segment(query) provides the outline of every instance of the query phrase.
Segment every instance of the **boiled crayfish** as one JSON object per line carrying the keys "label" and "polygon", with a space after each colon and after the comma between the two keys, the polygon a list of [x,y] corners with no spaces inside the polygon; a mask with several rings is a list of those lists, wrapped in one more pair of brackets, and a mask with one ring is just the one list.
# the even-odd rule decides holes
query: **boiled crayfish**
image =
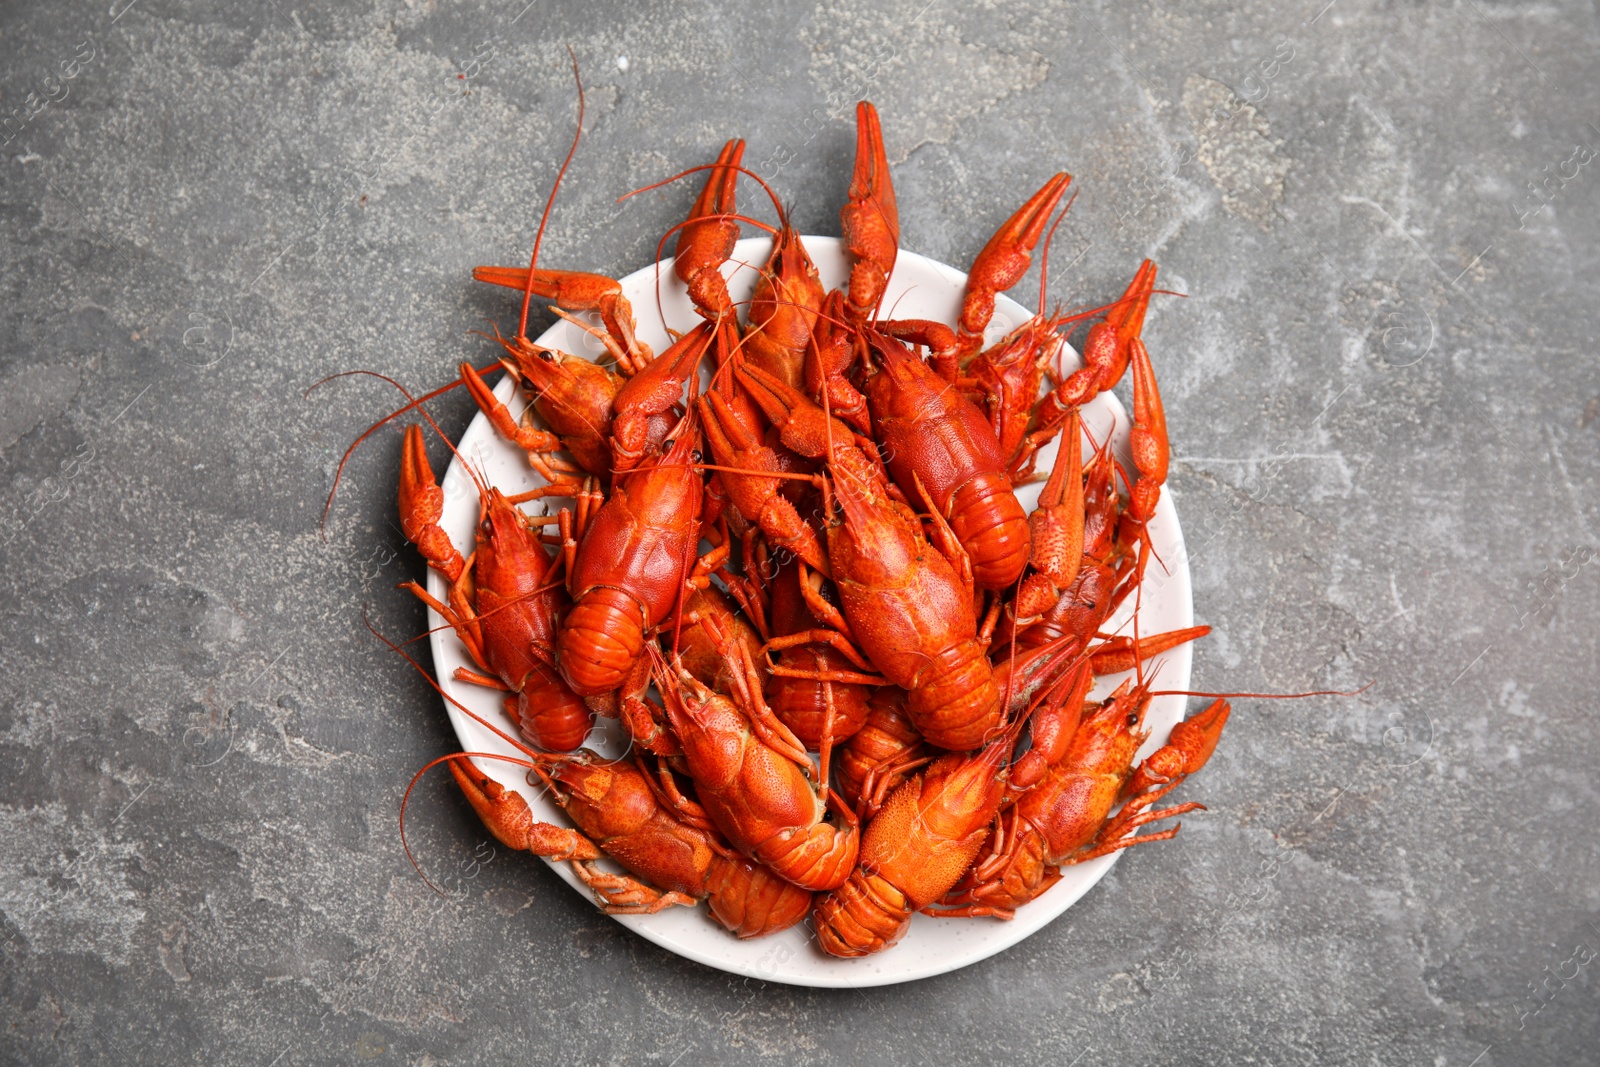
{"label": "boiled crayfish", "polygon": [[[1143,330],[1156,268],[1144,262],[1121,297],[1090,315],[1040,315],[996,340],[987,337],[997,295],[1021,281],[1072,180],[1056,174],[1001,227],[974,261],[958,321],[894,320],[884,310],[898,252],[899,218],[878,114],[864,101],[857,110],[857,154],[841,218],[849,284],[830,293],[781,207],[772,227],[736,214],[744,142],[725,144],[679,234],[672,266],[700,317],[658,354],[643,342],[620,283],[595,273],[528,266],[475,268],[474,278],[521,292],[523,317],[514,336],[497,335],[501,366],[524,394],[523,413],[497,397],[480,370],[461,363],[458,375],[494,427],[549,484],[508,495],[477,473],[481,518],[473,550],[451,544],[421,429],[406,430],[400,497],[405,532],[449,586],[443,599],[410,585],[457,633],[478,667],[460,676],[504,692],[521,764],[575,825],[540,822],[522,797],[489,778],[480,753],[444,757],[466,797],[501,842],[571,864],[607,912],[646,912],[708,900],[715,919],[743,938],[787,928],[811,912],[822,950],[847,958],[881,951],[903,938],[915,914],[1009,917],[1059,880],[1061,867],[1174,834],[1138,829],[1201,805],[1156,806],[1210,758],[1230,709],[1219,700],[1143,760],[1152,658],[1207,631],[1107,633],[1114,614],[1160,561],[1150,533],[1168,468],[1167,424]],[[1080,411],[1132,368],[1132,463],[1118,465],[1106,440],[1092,440]],[[609,356],[603,365],[527,338],[528,303],[536,297],[599,340]],[[751,302],[737,304],[725,283],[742,221],[775,235]],[[619,717],[635,751],[608,761],[583,747],[595,713]],[[1057,437],[1061,444],[1031,515],[1014,491]],[[1059,366],[1073,323],[1093,316],[1080,369]],[[1133,672],[1107,699],[1089,700],[1096,675]],[[550,497],[572,500],[555,515],[529,516],[520,506]]]}

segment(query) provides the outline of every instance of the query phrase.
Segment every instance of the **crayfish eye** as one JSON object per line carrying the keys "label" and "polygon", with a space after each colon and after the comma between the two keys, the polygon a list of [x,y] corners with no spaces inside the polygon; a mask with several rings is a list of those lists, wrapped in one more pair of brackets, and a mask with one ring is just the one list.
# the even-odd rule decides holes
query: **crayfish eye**
{"label": "crayfish eye", "polygon": [[548,350],[541,350],[539,353],[539,358],[546,363],[554,362],[554,355]]}
{"label": "crayfish eye", "polygon": [[702,454],[700,450],[696,449],[691,452],[691,462],[698,463],[702,461]]}
{"label": "crayfish eye", "polygon": [[668,439],[664,441],[662,447],[664,453],[670,451],[674,446],[674,439]]}
{"label": "crayfish eye", "polygon": [[1130,712],[1127,717],[1126,724],[1130,728],[1134,727],[1138,724],[1139,718],[1138,714],[1134,712]]}

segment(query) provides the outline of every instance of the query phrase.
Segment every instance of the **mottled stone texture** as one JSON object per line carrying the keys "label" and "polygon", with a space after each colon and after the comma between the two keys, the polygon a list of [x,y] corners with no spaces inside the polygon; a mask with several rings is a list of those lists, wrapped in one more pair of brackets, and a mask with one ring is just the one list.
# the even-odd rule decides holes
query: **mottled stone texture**
{"label": "mottled stone texture", "polygon": [[[952,4],[642,5],[537,2],[107,0],[3,7],[0,257],[0,857],[0,1060],[44,1064],[609,1062],[992,1063],[1571,1064],[1595,1057],[1600,910],[1595,714],[1600,462],[1596,16],[1593,4],[1419,3]],[[413,635],[424,616],[394,584],[421,571],[396,526],[397,433],[382,431],[352,462],[323,532],[318,521],[341,449],[398,396],[373,378],[309,387],[327,373],[370,367],[422,388],[494,350],[471,332],[510,318],[508,300],[468,281],[470,265],[522,258],[573,122],[569,43],[588,84],[589,124],[544,244],[544,262],[615,273],[643,266],[694,195],[683,185],[617,204],[618,194],[699,162],[737,133],[808,232],[836,232],[859,95],[884,108],[907,248],[961,265],[1051,171],[1071,169],[1080,195],[1055,244],[1051,299],[1093,305],[1118,294],[1142,255],[1159,259],[1165,288],[1147,327],[1176,443],[1170,486],[1188,532],[1198,615],[1217,629],[1197,653],[1196,686],[1232,690],[1367,689],[1356,698],[1241,702],[1213,764],[1181,794],[1208,804],[1174,842],[1134,852],[1076,908],[1023,945],[971,969],[911,986],[842,994],[767,986],[700,969],[628,935],[528,858],[476,850],[486,835],[439,776],[421,786],[410,818],[411,846],[452,897],[430,894],[400,850],[396,813],[409,774],[453,744],[434,693],[362,626]],[[459,433],[470,407],[458,394],[435,405],[444,428]]]}

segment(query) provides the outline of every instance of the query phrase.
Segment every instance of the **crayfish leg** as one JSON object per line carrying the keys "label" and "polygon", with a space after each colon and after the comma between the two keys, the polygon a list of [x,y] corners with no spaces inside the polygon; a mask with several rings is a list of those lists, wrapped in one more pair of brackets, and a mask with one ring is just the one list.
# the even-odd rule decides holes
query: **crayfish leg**
{"label": "crayfish leg", "polygon": [[600,870],[591,863],[574,861],[571,865],[573,870],[591,891],[604,913],[611,915],[655,914],[674,906],[695,906],[699,901],[679,891],[662,892],[631,876],[613,874]]}

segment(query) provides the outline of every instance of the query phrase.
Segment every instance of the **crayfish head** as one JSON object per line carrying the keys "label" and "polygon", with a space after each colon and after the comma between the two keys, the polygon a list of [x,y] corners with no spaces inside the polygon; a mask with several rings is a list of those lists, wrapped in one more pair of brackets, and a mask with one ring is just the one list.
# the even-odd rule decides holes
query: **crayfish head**
{"label": "crayfish head", "polygon": [[920,525],[911,510],[879,492],[877,486],[840,465],[835,468],[829,484],[844,520],[828,529],[829,555],[837,580],[854,582],[873,587],[899,583],[921,558],[924,547],[920,539]]}
{"label": "crayfish head", "polygon": [[507,499],[504,493],[497,487],[491,486],[482,501],[478,535],[479,545],[508,546],[525,535],[526,527],[521,514]]}
{"label": "crayfish head", "polygon": [[1083,556],[1102,561],[1110,552],[1115,540],[1120,505],[1114,479],[1116,464],[1109,453],[1110,435],[1097,451],[1086,468],[1083,493]]}
{"label": "crayfish head", "polygon": [[594,802],[602,799],[611,786],[612,773],[608,765],[596,759],[593,753],[586,750],[580,750],[571,757],[557,760],[547,770],[545,777],[554,785],[558,783],[566,801],[585,801]]}
{"label": "crayfish head", "polygon": [[496,326],[494,338],[507,353],[501,359],[502,366],[532,392],[541,393],[554,386],[563,379],[573,377],[567,364],[586,361],[576,360],[557,349],[538,345],[524,337],[506,338]]}
{"label": "crayfish head", "polygon": [[558,797],[563,807],[584,832],[602,839],[624,835],[634,831],[653,816],[658,804],[647,780],[639,769],[629,762],[602,760],[587,750],[580,750],[576,758],[562,759],[549,774],[562,788]]}
{"label": "crayfish head", "polygon": [[[641,457],[631,469],[623,469],[624,433],[616,432],[613,436],[613,448],[618,462],[617,485],[623,486],[635,516],[692,516],[697,521],[701,513],[704,491],[704,480],[699,469],[701,437],[695,417],[699,405],[692,403],[687,413],[672,428],[661,442],[659,454]],[[618,414],[615,427],[620,431],[624,422],[624,415]],[[650,437],[645,437],[647,450]]]}
{"label": "crayfish head", "polygon": [[1086,714],[1073,737],[1066,762],[1085,772],[1125,775],[1129,772],[1133,757],[1147,735],[1142,723],[1151,700],[1148,681],[1138,686],[1131,677],[1097,707]]}
{"label": "crayfish head", "polygon": [[550,566],[550,558],[541,544],[529,532],[522,514],[499,489],[491,486],[483,499],[475,552],[470,573],[476,588],[493,590],[505,596],[526,596],[542,584]]}
{"label": "crayfish head", "polygon": [[869,380],[869,390],[877,383],[876,388],[898,387],[902,389],[917,379],[917,367],[926,367],[913,351],[896,337],[879,330],[861,330],[860,335],[865,342],[868,353],[876,358],[876,372]]}
{"label": "crayfish head", "polygon": [[[790,380],[798,382],[800,365],[824,300],[824,289],[815,266],[807,253],[799,235],[785,214],[770,257],[758,281],[749,306],[749,318],[752,326],[762,334],[762,342],[770,340],[783,350],[777,361],[789,374]],[[772,355],[771,346],[760,342],[759,347],[763,354]]]}
{"label": "crayfish head", "polygon": [[[554,348],[537,345],[525,339],[508,340],[497,332],[495,336],[508,353],[501,361],[503,367],[516,378],[523,387],[542,404],[577,412],[609,409],[625,380],[610,369]],[[598,433],[605,427],[596,427]]]}

